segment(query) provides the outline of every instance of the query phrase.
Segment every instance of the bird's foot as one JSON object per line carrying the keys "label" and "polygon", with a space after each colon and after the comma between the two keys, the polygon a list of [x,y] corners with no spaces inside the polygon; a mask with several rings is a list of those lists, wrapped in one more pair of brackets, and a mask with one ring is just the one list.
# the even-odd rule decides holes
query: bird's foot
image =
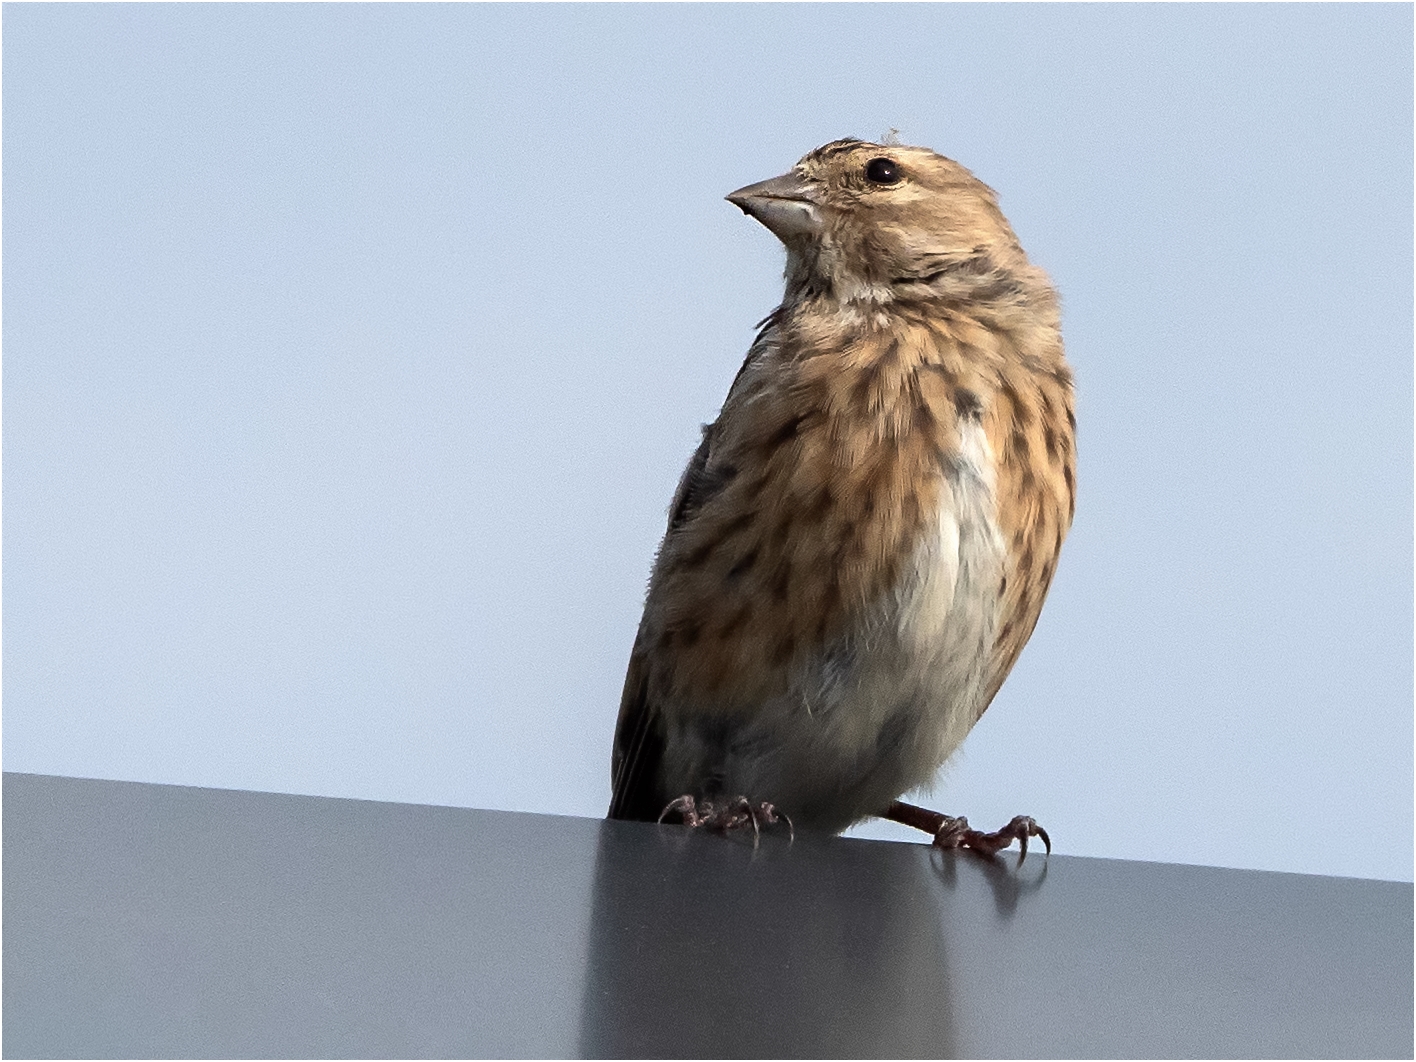
{"label": "bird's foot", "polygon": [[1008,847],[1016,840],[1020,847],[1019,864],[1026,858],[1029,837],[1038,837],[1043,840],[1046,853],[1050,855],[1050,839],[1046,831],[1031,817],[1019,815],[1015,817],[1001,829],[987,833],[971,828],[966,818],[947,818],[934,835],[934,845],[946,849],[966,848],[987,856],[991,856]]}
{"label": "bird's foot", "polygon": [[721,803],[706,800],[699,802],[691,795],[685,794],[670,802],[660,814],[658,821],[662,823],[667,816],[677,812],[683,824],[691,828],[705,827],[725,833],[731,830],[751,825],[755,847],[759,840],[762,825],[774,825],[782,821],[787,825],[790,839],[794,839],[794,828],[790,818],[765,800],[755,804],[743,795]]}
{"label": "bird's foot", "polygon": [[1046,852],[1050,855],[1050,839],[1046,831],[1029,816],[1016,816],[1006,825],[997,831],[986,833],[971,828],[966,818],[954,817],[894,800],[882,817],[933,834],[933,845],[945,849],[967,849],[989,857],[1017,841],[1020,847],[1020,865],[1027,856],[1029,837],[1042,838]]}

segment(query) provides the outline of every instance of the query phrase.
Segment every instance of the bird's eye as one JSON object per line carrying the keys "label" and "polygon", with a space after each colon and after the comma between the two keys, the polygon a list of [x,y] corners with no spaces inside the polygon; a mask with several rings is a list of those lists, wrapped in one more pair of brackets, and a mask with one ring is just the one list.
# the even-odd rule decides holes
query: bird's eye
{"label": "bird's eye", "polygon": [[866,165],[865,172],[867,179],[873,183],[884,185],[891,185],[897,183],[903,178],[898,166],[893,160],[883,157],[871,159]]}

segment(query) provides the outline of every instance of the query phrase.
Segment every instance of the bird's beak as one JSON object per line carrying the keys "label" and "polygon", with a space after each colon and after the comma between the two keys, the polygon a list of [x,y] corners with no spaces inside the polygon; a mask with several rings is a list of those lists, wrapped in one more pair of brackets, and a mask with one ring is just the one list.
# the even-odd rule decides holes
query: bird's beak
{"label": "bird's beak", "polygon": [[819,191],[815,185],[793,171],[779,177],[744,187],[728,195],[726,199],[760,222],[785,242],[792,239],[815,234],[820,231],[822,223]]}

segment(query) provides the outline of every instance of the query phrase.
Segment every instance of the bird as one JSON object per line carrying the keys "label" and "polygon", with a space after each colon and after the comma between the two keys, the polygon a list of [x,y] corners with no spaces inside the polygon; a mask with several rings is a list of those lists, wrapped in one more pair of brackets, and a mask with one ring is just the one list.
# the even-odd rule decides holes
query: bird
{"label": "bird", "polygon": [[629,661],[613,743],[610,818],[729,828],[773,824],[834,833],[876,816],[930,832],[936,845],[991,855],[1016,840],[1025,859],[1029,837],[1051,838],[1029,815],[989,833],[971,828],[967,820],[900,801],[910,791],[928,787],[998,692],[1034,629],[1074,514],[1076,458],[1073,375],[1064,355],[1058,296],[1046,273],[1029,261],[991,188],[949,157],[888,138],[885,143],[839,138],[806,154],[786,174],[736,190],[725,198],[774,233],[787,250],[783,300],[762,322],[715,421],[707,425],[674,494]]}

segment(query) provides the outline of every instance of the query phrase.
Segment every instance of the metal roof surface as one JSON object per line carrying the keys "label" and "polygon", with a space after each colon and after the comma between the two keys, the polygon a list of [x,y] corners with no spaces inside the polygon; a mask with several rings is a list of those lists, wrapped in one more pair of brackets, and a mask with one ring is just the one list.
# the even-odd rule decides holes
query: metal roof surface
{"label": "metal roof surface", "polygon": [[1032,854],[1020,868],[1011,852],[991,862],[911,844],[767,833],[755,850],[749,837],[688,834],[682,827],[8,773],[4,776],[3,1047],[6,1057],[685,1057],[1046,1057],[1317,1056],[1411,1057],[1414,1046],[1411,884]]}

